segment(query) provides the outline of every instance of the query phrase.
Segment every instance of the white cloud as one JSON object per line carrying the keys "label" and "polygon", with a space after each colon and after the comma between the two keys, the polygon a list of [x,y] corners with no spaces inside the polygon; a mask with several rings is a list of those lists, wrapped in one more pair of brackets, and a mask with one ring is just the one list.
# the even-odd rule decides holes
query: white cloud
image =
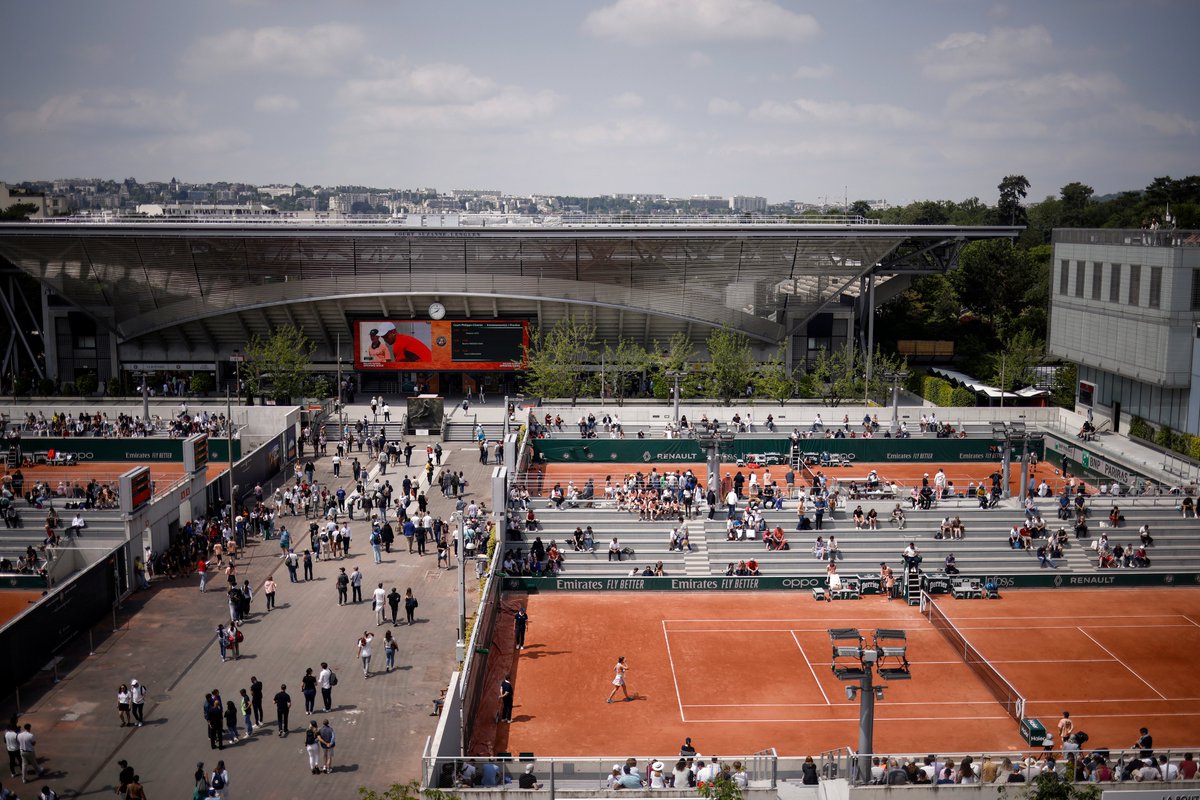
{"label": "white cloud", "polygon": [[915,112],[890,104],[854,104],[840,101],[828,102],[805,98],[799,98],[790,102],[776,101],[765,101],[751,111],[751,117],[757,120],[796,123],[812,122],[829,125],[871,126],[881,128],[919,128],[929,124],[925,118]]}
{"label": "white cloud", "polygon": [[922,51],[917,58],[926,76],[937,80],[965,80],[1013,75],[1023,68],[1042,63],[1053,55],[1053,40],[1048,30],[1039,24],[1023,28],[993,28],[988,33],[970,32],[953,33]]}
{"label": "white cloud", "polygon": [[1125,88],[1119,79],[1108,73],[1081,75],[1072,72],[1050,73],[1028,78],[971,82],[950,93],[946,103],[947,109],[958,116],[966,112],[988,118],[1002,116],[1057,115],[1065,109],[1092,107],[1097,100],[1113,98],[1124,94]]}
{"label": "white cloud", "polygon": [[820,30],[818,24],[812,16],[788,10],[769,0],[617,0],[614,4],[591,12],[584,21],[584,28],[592,35],[633,45],[649,45],[667,42],[746,42],[775,41],[796,42],[808,40]]}
{"label": "white cloud", "polygon": [[273,113],[290,112],[298,110],[299,106],[299,101],[290,96],[279,94],[270,94],[260,96],[255,100],[254,107],[256,111],[267,113]]}
{"label": "white cloud", "polygon": [[709,100],[708,107],[708,113],[712,115],[724,116],[728,116],[741,114],[744,110],[740,102],[719,97],[714,97]]}
{"label": "white cloud", "polygon": [[464,65],[440,63],[411,67],[400,62],[378,62],[372,66],[373,71],[389,73],[385,77],[349,80],[344,84],[338,94],[339,103],[348,110],[347,128],[351,130],[374,131],[390,131],[423,128],[443,130],[469,126],[492,128],[526,123],[549,116],[560,104],[561,98],[553,91],[498,84],[490,78],[476,74]]}
{"label": "white cloud", "polygon": [[828,63],[815,66],[800,66],[795,72],[795,78],[803,80],[810,80],[827,78],[833,74],[833,69]]}
{"label": "white cloud", "polygon": [[208,77],[214,74],[256,74],[268,73],[299,77],[325,76],[339,73],[352,61],[358,58],[367,39],[363,31],[355,26],[332,23],[303,28],[266,27],[253,30],[237,29],[199,39],[186,49],[180,59],[184,73],[192,77]]}
{"label": "white cloud", "polygon": [[632,91],[627,91],[610,98],[610,105],[615,108],[626,110],[634,110],[642,107],[646,104],[643,97],[637,93]]}
{"label": "white cloud", "polygon": [[15,132],[28,133],[67,132],[73,133],[116,130],[140,132],[154,132],[188,130],[197,125],[197,116],[185,93],[163,94],[141,89],[115,88],[73,92],[52,96],[33,111],[13,111],[4,116],[8,127]]}
{"label": "white cloud", "polygon": [[624,148],[656,146],[677,140],[677,131],[668,123],[658,118],[640,118],[636,119],[616,120],[570,129],[561,129],[551,132],[550,139],[558,143],[577,147],[590,148],[620,147]]}
{"label": "white cloud", "polygon": [[147,144],[145,148],[146,153],[153,155],[185,152],[192,154],[226,154],[248,147],[255,141],[253,137],[244,131],[234,128],[221,128],[217,129],[161,137]]}

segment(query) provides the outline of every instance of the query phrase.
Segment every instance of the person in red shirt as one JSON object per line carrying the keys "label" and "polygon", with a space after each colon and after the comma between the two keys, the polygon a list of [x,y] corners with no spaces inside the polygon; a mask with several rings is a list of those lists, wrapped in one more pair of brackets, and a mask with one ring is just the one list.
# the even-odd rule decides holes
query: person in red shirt
{"label": "person in red shirt", "polygon": [[206,558],[201,558],[197,563],[197,571],[200,577],[200,590],[202,593],[206,591],[206,585],[208,573],[208,564]]}
{"label": "person in red shirt", "polygon": [[1184,758],[1178,765],[1179,774],[1183,779],[1190,780],[1196,777],[1198,764],[1194,759],[1192,753],[1186,753]]}

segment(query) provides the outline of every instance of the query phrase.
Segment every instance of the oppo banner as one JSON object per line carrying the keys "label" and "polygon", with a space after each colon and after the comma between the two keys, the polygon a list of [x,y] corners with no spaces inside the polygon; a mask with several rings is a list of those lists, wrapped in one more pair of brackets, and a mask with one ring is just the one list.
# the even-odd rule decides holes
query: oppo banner
{"label": "oppo banner", "polygon": [[515,370],[523,367],[523,347],[528,344],[528,323],[524,321],[502,320],[470,320],[456,321],[369,320],[354,322],[355,348],[355,365],[361,369],[405,370]]}

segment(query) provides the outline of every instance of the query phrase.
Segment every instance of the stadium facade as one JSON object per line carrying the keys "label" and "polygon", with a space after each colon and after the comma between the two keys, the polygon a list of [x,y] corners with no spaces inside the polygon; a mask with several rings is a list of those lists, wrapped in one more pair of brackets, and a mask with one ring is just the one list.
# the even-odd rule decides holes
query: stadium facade
{"label": "stadium facade", "polygon": [[661,220],[479,220],[412,217],[369,221],[249,219],[223,221],[55,220],[0,225],[0,258],[41,287],[39,330],[45,344],[45,375],[65,383],[88,371],[104,382],[126,371],[173,372],[216,371],[220,380],[233,372],[230,357],[253,336],[292,323],[316,342],[315,362],[324,368],[343,363],[360,371],[363,388],[398,389],[411,381],[448,394],[462,389],[463,374],[491,389],[509,386],[528,326],[547,326],[569,315],[593,324],[602,342],[631,338],[651,348],[682,331],[699,346],[714,327],[726,326],[746,334],[764,357],[782,346],[789,363],[802,363],[823,347],[872,342],[872,308],[906,287],[911,276],[955,268],[962,245],[974,240],[1015,237],[1016,227],[883,226],[855,218],[810,224],[775,219]]}
{"label": "stadium facade", "polygon": [[1080,413],[1094,412],[1098,426],[1107,421],[1113,430],[1123,430],[1133,416],[1193,434],[1200,434],[1200,268],[1200,231],[1133,229],[1057,229],[1053,235],[1053,269],[1049,353],[1079,364],[1076,404]]}

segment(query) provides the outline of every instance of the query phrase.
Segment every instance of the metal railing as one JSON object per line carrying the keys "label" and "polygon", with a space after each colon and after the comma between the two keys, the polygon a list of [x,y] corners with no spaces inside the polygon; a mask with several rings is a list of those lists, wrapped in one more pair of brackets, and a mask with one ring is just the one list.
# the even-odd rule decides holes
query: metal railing
{"label": "metal railing", "polygon": [[627,215],[623,214],[537,215],[486,214],[456,211],[416,211],[407,214],[385,215],[328,214],[320,216],[303,215],[293,212],[268,212],[211,214],[169,214],[150,216],[127,213],[29,219],[20,223],[42,226],[87,225],[171,225],[175,224],[224,226],[237,225],[309,225],[327,227],[386,227],[425,228],[434,230],[482,227],[534,228],[547,227],[585,227],[782,226],[808,225],[813,226],[882,225],[880,220],[851,214],[793,215]]}
{"label": "metal railing", "polygon": [[1058,228],[1053,231],[1052,244],[1125,245],[1175,247],[1200,247],[1200,231],[1179,229],[1066,229]]}
{"label": "metal railing", "polygon": [[[529,753],[501,754],[496,757],[480,756],[441,761],[430,755],[424,756],[423,775],[432,776],[431,781],[437,781],[448,766],[454,777],[451,787],[458,793],[474,787],[465,785],[460,778],[464,764],[470,764],[481,772],[484,764],[494,760],[500,768],[500,786],[511,784],[514,789],[520,775],[531,765],[537,782],[554,797],[557,790],[605,790],[614,768],[623,769],[631,757],[635,762],[641,779],[648,782],[652,763],[662,761],[664,775],[668,780],[681,756],[676,755],[654,756],[610,756],[544,757]],[[775,789],[779,780],[777,764],[782,761],[773,748],[744,756],[721,756],[718,763],[723,767],[738,765],[745,774],[750,788]],[[710,764],[710,758],[700,756],[695,763]],[[798,779],[801,773],[800,764],[796,765],[793,776]],[[484,791],[491,787],[476,785]]]}

